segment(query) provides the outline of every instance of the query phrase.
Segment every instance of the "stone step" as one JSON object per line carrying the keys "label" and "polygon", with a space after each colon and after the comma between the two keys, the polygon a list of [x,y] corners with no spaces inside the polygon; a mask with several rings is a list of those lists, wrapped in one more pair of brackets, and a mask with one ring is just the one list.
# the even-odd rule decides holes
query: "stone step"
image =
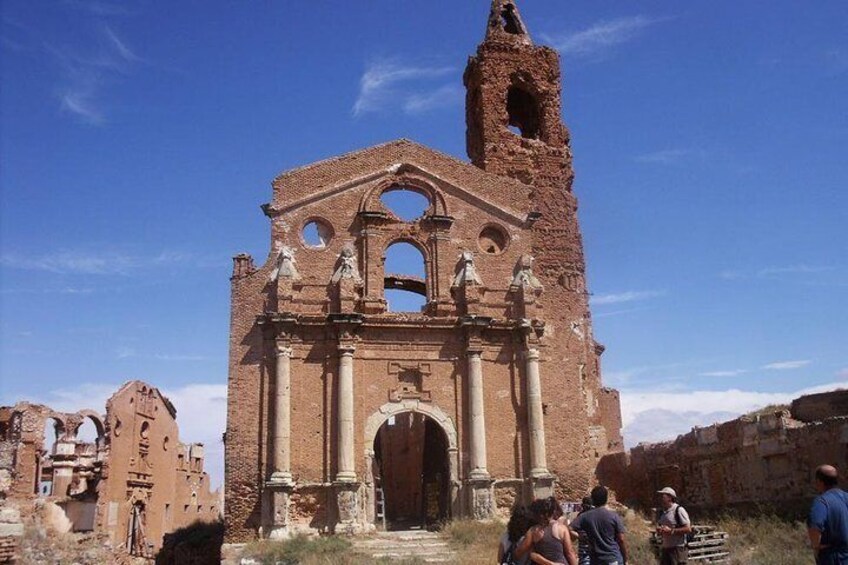
{"label": "stone step", "polygon": [[455,553],[442,535],[438,533],[419,530],[414,531],[382,532],[366,537],[353,540],[354,552],[369,556],[374,559],[403,560],[417,559],[426,563],[446,563],[455,560]]}

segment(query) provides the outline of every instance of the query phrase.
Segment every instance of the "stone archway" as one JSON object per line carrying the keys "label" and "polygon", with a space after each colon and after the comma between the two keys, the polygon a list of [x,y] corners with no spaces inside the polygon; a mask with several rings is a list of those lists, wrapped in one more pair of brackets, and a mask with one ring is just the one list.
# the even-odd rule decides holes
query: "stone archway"
{"label": "stone archway", "polygon": [[444,482],[448,488],[445,517],[458,516],[459,492],[459,479],[458,475],[459,461],[457,434],[453,420],[438,407],[428,403],[423,403],[418,400],[409,399],[399,402],[390,402],[381,407],[366,420],[364,441],[365,451],[365,483],[367,528],[371,529],[376,526],[377,518],[375,509],[376,495],[374,470],[375,460],[375,441],[384,425],[392,419],[405,414],[413,414],[423,416],[443,433],[448,476]]}

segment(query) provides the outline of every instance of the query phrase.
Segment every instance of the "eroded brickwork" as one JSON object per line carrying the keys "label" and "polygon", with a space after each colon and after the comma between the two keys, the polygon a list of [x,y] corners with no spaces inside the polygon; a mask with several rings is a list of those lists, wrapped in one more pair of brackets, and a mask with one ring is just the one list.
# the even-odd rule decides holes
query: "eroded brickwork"
{"label": "eroded brickwork", "polygon": [[620,501],[645,508],[656,505],[655,490],[671,485],[690,506],[710,509],[733,505],[752,507],[750,503],[773,504],[782,509],[806,507],[806,501],[813,496],[812,474],[817,465],[830,464],[842,470],[848,469],[848,390],[802,397],[793,402],[791,411],[782,409],[770,414],[742,418],[704,428],[696,428],[672,442],[639,445],[627,455],[622,453],[605,457],[598,469],[599,479],[614,489]]}
{"label": "eroded brickwork", "polygon": [[[487,517],[518,501],[554,491],[578,501],[591,485],[599,458],[622,449],[618,393],[602,387],[599,358],[603,348],[593,338],[567,133],[560,116],[561,87],[558,55],[551,49],[533,45],[513,1],[494,0],[485,38],[466,70],[469,164],[403,139],[292,170],[274,179],[272,201],[263,208],[271,223],[271,250],[261,267],[244,253],[233,258],[226,468],[227,542],[245,542],[258,536],[279,537],[304,529],[356,530],[371,527],[377,520],[382,463],[374,449],[379,430],[395,413],[416,412],[439,426],[447,477],[447,515]],[[386,249],[398,242],[410,243],[423,254],[424,279],[385,272]],[[381,195],[400,188],[421,194],[429,203],[423,217],[406,222],[382,203]],[[419,292],[426,301],[421,313],[387,311],[386,288]],[[306,240],[303,229],[310,227],[318,232],[318,242]]]}
{"label": "eroded brickwork", "polygon": [[[107,537],[113,545],[138,555],[152,556],[161,545],[164,534],[197,521],[214,521],[219,519],[221,511],[218,493],[210,491],[208,475],[203,470],[203,444],[182,444],[179,439],[175,407],[156,388],[139,381],[127,382],[107,401],[105,417],[89,409],[74,413],[57,412],[46,406],[22,402],[12,407],[0,407],[0,473],[8,479],[0,482],[0,497],[14,501],[24,510],[45,501],[56,503],[64,512],[72,531],[94,531]],[[77,436],[85,419],[93,421],[98,438],[88,443]],[[45,427],[55,428],[57,442],[52,446],[45,444]]]}

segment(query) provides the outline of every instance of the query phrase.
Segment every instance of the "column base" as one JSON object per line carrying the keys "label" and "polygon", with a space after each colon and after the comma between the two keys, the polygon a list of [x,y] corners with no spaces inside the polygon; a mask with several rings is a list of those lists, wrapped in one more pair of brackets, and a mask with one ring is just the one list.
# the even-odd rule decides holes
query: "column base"
{"label": "column base", "polygon": [[469,479],[472,481],[490,481],[490,475],[486,469],[473,469],[469,474]]}
{"label": "column base", "polygon": [[355,472],[351,471],[345,471],[337,473],[334,483],[357,483],[357,477]]}
{"label": "column base", "polygon": [[477,520],[486,520],[491,519],[494,515],[494,496],[493,487],[494,481],[487,476],[486,478],[471,478],[466,481],[469,490],[471,517]]}
{"label": "column base", "polygon": [[272,479],[265,484],[265,502],[263,509],[263,518],[262,537],[274,540],[282,540],[287,539],[291,536],[289,518],[290,497],[294,487],[293,483],[285,484]]}
{"label": "column base", "polygon": [[533,472],[531,471],[530,483],[532,495],[534,499],[546,498],[553,495],[554,491],[553,486],[555,479],[555,477],[546,471],[542,474],[535,476]]}
{"label": "column base", "polygon": [[271,476],[267,483],[268,486],[273,487],[277,486],[282,487],[294,487],[294,482],[292,474],[289,472],[274,472]]}
{"label": "column base", "polygon": [[354,535],[364,532],[364,526],[363,521],[364,515],[362,506],[361,483],[355,481],[335,481],[334,486],[336,497],[336,516],[337,520],[334,529],[334,533],[339,534]]}

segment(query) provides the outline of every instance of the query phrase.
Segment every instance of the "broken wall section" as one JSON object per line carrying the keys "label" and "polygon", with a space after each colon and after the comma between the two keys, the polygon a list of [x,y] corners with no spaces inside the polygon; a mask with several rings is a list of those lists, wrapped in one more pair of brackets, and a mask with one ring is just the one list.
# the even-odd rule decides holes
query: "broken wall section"
{"label": "broken wall section", "polygon": [[779,409],[772,413],[743,417],[727,422],[693,430],[672,442],[639,445],[626,454],[613,454],[603,458],[597,472],[598,479],[616,491],[619,500],[633,506],[648,508],[656,506],[655,491],[666,486],[673,487],[686,505],[693,508],[710,509],[737,506],[741,508],[764,504],[789,513],[806,509],[809,499],[815,495],[812,484],[814,468],[822,464],[833,464],[845,474],[848,470],[848,390],[796,398],[791,409]]}

